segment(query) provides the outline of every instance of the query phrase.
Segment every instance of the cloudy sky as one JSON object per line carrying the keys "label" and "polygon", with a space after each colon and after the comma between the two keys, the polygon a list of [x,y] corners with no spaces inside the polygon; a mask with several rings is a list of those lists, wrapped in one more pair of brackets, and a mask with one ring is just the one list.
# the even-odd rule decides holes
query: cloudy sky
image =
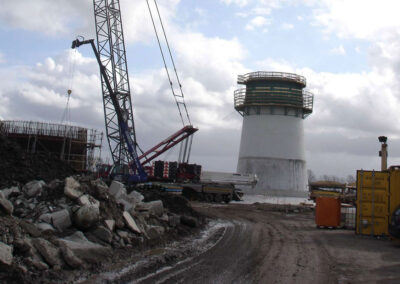
{"label": "cloudy sky", "polygon": [[[326,174],[345,177],[359,169],[379,169],[378,148],[378,135],[389,136],[389,164],[400,164],[400,94],[399,90],[400,48],[400,2],[392,0],[203,0],[158,0],[178,68],[192,121],[200,130],[195,137],[192,152],[192,161],[201,164],[208,170],[235,171],[240,141],[241,116],[233,110],[233,91],[237,88],[236,75],[258,70],[294,72],[307,77],[307,89],[315,94],[314,113],[305,120],[305,133],[308,168],[318,175]],[[95,38],[92,0],[24,0],[1,0],[0,17],[0,119],[15,120],[31,120],[60,122],[66,103],[66,91],[71,88],[71,120],[73,124],[102,129],[104,123],[98,67],[88,46],[73,51],[69,49],[72,40],[78,35]],[[180,128],[178,113],[163,68],[145,0],[121,0],[121,5],[138,141],[143,149],[149,148]],[[166,159],[176,159],[178,149],[168,152]]]}

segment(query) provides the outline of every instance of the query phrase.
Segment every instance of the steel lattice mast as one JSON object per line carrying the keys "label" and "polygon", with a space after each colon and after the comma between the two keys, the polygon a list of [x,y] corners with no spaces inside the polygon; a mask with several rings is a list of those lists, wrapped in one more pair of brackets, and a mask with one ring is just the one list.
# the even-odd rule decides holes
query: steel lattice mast
{"label": "steel lattice mast", "polygon": [[[119,0],[94,0],[94,12],[96,29],[97,47],[102,63],[106,69],[106,72],[121,109],[128,125],[129,133],[133,140],[136,149],[136,138],[133,115],[126,56],[120,8]],[[106,132],[113,162],[117,164],[126,164],[130,162],[127,146],[123,140],[123,136],[121,133],[115,108],[111,100],[109,91],[101,75],[103,102],[105,117]]]}

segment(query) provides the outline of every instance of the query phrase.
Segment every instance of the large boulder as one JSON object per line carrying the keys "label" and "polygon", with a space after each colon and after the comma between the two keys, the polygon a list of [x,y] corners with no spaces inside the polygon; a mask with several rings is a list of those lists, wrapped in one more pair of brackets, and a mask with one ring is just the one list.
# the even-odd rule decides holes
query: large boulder
{"label": "large boulder", "polygon": [[45,182],[41,180],[40,181],[36,180],[34,180],[25,184],[22,189],[25,194],[29,197],[33,197],[39,195],[42,191],[45,184]]}
{"label": "large boulder", "polygon": [[66,196],[72,199],[77,199],[84,194],[83,193],[83,192],[79,190],[80,186],[79,182],[77,181],[72,177],[67,177],[65,180],[64,193]]}
{"label": "large boulder", "polygon": [[0,263],[7,265],[11,265],[13,261],[13,255],[12,253],[13,249],[12,247],[7,245],[2,242],[0,242]]}
{"label": "large boulder", "polygon": [[136,206],[136,210],[140,212],[141,211],[147,211],[151,214],[160,217],[162,216],[164,212],[164,208],[163,204],[161,200],[155,200],[157,201],[153,201],[144,203],[140,203],[140,204]]}
{"label": "large boulder", "polygon": [[8,215],[12,215],[13,211],[14,211],[14,207],[10,201],[4,198],[0,198],[0,210],[3,212]]}
{"label": "large boulder", "polygon": [[78,211],[74,213],[74,222],[78,228],[83,229],[87,229],[91,227],[96,224],[99,219],[100,214],[99,209],[100,208],[93,206],[89,205],[85,205],[81,207],[80,207]]}

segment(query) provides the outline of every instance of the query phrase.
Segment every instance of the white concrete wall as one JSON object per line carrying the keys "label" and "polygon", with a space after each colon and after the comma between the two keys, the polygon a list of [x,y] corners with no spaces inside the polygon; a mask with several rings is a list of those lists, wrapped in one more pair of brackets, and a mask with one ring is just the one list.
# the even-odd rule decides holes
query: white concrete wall
{"label": "white concrete wall", "polygon": [[256,173],[259,179],[258,185],[250,191],[259,194],[265,194],[287,196],[303,196],[307,190],[307,176],[304,146],[304,137],[303,120],[301,117],[278,115],[261,114],[257,115],[244,116],[240,148],[238,165],[237,169],[238,173]]}

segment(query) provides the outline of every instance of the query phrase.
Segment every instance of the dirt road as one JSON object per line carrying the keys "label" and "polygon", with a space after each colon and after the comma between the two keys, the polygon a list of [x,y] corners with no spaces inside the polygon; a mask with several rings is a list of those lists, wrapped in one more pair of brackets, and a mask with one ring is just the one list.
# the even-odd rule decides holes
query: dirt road
{"label": "dirt road", "polygon": [[214,219],[206,230],[194,239],[189,239],[182,243],[176,244],[164,249],[150,251],[145,259],[138,255],[142,260],[100,275],[88,282],[139,283],[362,283],[400,283],[400,248],[393,241],[356,236],[353,231],[339,230],[322,230],[315,227],[313,219],[313,211],[293,210],[278,206],[264,204],[252,205],[217,205],[195,203],[195,209]]}

